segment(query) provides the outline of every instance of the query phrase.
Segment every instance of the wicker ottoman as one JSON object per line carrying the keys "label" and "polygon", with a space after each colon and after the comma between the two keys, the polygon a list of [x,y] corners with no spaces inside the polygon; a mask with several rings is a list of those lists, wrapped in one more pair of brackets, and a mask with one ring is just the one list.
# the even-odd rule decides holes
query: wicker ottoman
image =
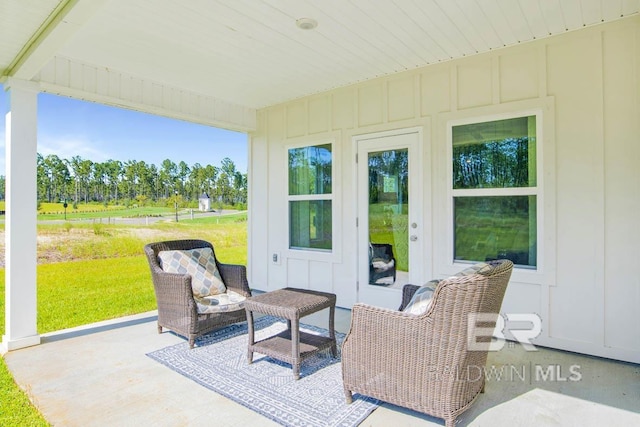
{"label": "wicker ottoman", "polygon": [[[328,293],[302,289],[290,288],[285,288],[263,294],[257,295],[247,299],[244,306],[246,310],[248,326],[248,363],[252,364],[254,351],[260,353],[292,365],[294,378],[298,380],[301,362],[319,351],[330,348],[333,356],[337,358],[337,350],[334,326],[336,295]],[[261,313],[287,319],[287,330],[255,343],[253,313]],[[306,333],[299,330],[299,322],[300,318],[329,307],[329,338]]]}

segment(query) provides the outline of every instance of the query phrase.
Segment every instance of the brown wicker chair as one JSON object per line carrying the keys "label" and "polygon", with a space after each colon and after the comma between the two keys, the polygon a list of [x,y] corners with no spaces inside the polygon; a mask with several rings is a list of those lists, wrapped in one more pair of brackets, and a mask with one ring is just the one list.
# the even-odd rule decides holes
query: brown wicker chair
{"label": "brown wicker chair", "polygon": [[[484,341],[485,351],[468,350],[467,334],[468,316],[473,313],[494,313],[493,321],[480,325],[484,327],[494,327],[514,264],[509,259],[491,262],[496,266],[488,275],[476,274],[446,279],[437,285],[427,312],[420,315],[374,307],[359,303],[353,306],[351,326],[342,347],[342,370],[345,392],[348,404],[352,402],[352,393],[357,393],[444,419],[447,427],[453,427],[458,416],[470,407],[479,394],[484,391],[485,378],[484,374],[490,337],[485,337],[475,342]],[[405,307],[419,286],[404,285],[401,311]]]}
{"label": "brown wicker chair", "polygon": [[[218,313],[198,314],[197,305],[194,299],[191,283],[191,276],[187,274],[168,273],[163,271],[158,260],[158,252],[165,250],[187,250],[206,247],[213,249],[211,243],[201,240],[175,240],[151,243],[144,246],[144,251],[148,259],[158,307],[158,333],[162,333],[164,327],[188,339],[190,347],[193,348],[196,338],[218,328],[247,320],[244,308],[238,310]],[[245,266],[219,263],[216,257],[216,263],[220,274],[227,288],[247,297],[252,295],[248,284]]]}

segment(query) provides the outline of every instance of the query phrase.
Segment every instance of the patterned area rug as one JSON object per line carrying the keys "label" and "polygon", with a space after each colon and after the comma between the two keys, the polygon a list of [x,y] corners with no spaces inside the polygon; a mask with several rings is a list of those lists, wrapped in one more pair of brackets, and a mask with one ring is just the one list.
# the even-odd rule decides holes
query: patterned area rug
{"label": "patterned area rug", "polygon": [[[377,400],[355,394],[353,404],[346,404],[343,388],[340,359],[333,358],[329,350],[323,351],[303,362],[300,371],[300,380],[294,380],[291,365],[254,352],[253,364],[247,364],[247,323],[230,326],[205,336],[196,341],[196,347],[190,350],[187,342],[171,346],[146,355],[192,380],[247,407],[282,425],[289,426],[357,426],[380,404]],[[264,316],[255,320],[256,341],[286,330],[286,321],[269,316]],[[301,331],[328,336],[328,330],[301,324]],[[339,350],[346,335],[336,332]]]}

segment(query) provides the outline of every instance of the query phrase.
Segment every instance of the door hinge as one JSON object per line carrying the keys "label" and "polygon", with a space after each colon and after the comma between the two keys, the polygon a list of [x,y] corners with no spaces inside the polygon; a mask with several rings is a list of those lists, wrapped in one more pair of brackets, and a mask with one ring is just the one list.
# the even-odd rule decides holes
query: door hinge
{"label": "door hinge", "polygon": [[358,217],[356,217],[356,227],[360,226],[359,225]]}
{"label": "door hinge", "polygon": [[355,158],[356,163],[358,163],[358,153],[356,153]]}

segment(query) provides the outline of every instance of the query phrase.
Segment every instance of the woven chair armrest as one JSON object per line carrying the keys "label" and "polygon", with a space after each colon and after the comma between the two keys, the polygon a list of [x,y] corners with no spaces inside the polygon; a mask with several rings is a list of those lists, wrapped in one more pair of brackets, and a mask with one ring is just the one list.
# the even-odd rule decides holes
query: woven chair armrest
{"label": "woven chair armrest", "polygon": [[392,341],[401,342],[406,345],[406,334],[415,330],[424,329],[424,320],[409,313],[358,303],[352,309],[351,326],[343,345],[343,351],[372,355],[382,350],[379,346],[390,344],[389,351],[398,351],[393,348]]}
{"label": "woven chair armrest", "polygon": [[364,333],[368,334],[375,330],[376,334],[381,333],[390,332],[395,328],[402,328],[406,327],[406,322],[414,322],[420,320],[414,315],[395,310],[370,305],[362,303],[357,303],[352,308],[351,325],[350,330],[345,339],[345,343],[350,335],[360,335]]}
{"label": "woven chair armrest", "polygon": [[171,273],[165,272],[160,269],[153,271],[154,281],[154,286],[158,307],[170,307],[173,311],[181,308],[186,311],[196,313],[197,309],[196,303],[193,297],[193,292],[191,284],[191,276],[187,274]]}
{"label": "woven chair armrest", "polygon": [[228,288],[247,297],[251,296],[251,291],[248,283],[246,269],[245,265],[230,264],[218,263],[219,271],[223,281]]}

